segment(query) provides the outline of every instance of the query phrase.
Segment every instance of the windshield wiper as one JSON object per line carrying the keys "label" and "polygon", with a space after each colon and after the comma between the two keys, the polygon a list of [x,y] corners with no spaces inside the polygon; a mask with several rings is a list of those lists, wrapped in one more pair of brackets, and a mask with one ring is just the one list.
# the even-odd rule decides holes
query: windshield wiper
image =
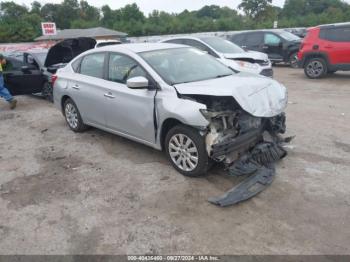
{"label": "windshield wiper", "polygon": [[231,74],[221,74],[223,75],[218,75],[214,78],[221,78],[233,75]]}

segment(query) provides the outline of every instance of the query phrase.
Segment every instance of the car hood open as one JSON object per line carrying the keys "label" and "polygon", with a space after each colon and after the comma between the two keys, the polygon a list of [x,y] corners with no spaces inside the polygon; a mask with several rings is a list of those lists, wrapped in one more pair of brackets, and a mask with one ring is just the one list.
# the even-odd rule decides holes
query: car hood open
{"label": "car hood open", "polygon": [[263,61],[268,59],[268,56],[264,53],[253,51],[246,51],[248,52],[236,53],[225,53],[224,56],[225,58],[230,59],[248,59],[261,60]]}
{"label": "car hood open", "polygon": [[45,67],[48,67],[57,64],[67,63],[80,54],[95,47],[96,43],[95,39],[88,37],[82,37],[78,38],[67,39],[62,41],[56,44],[50,48],[45,61]]}
{"label": "car hood open", "polygon": [[257,76],[247,73],[239,73],[234,75],[220,78],[189,83],[179,84],[175,85],[176,90],[183,95],[197,95],[220,96],[232,96],[242,108],[244,110],[254,116],[259,117],[273,117],[283,112],[287,105],[288,96],[286,88],[273,79]]}

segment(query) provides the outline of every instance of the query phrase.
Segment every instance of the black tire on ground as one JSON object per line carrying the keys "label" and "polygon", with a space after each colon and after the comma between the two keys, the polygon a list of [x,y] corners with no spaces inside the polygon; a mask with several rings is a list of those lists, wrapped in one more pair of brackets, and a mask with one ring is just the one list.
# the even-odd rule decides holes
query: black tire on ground
{"label": "black tire on ground", "polygon": [[289,61],[290,67],[294,68],[298,68],[299,67],[298,62],[298,60],[297,56],[298,52],[295,52],[291,54],[289,58]]}
{"label": "black tire on ground", "polygon": [[[210,161],[206,149],[204,138],[199,133],[196,129],[189,127],[185,125],[178,125],[169,130],[166,136],[164,146],[165,151],[167,156],[172,164],[176,170],[185,176],[191,177],[195,177],[200,176],[206,174],[210,166]],[[190,144],[186,147],[187,142]],[[196,159],[197,157],[197,161],[192,159]],[[179,161],[178,164],[175,162]],[[188,162],[190,161],[192,165]],[[186,171],[186,166],[188,168]],[[188,138],[191,140],[190,142]]]}
{"label": "black tire on ground", "polygon": [[63,110],[66,121],[71,130],[75,132],[82,132],[84,131],[89,127],[84,124],[79,111],[76,105],[72,99],[69,98],[65,100]]}
{"label": "black tire on ground", "polygon": [[45,82],[43,86],[42,93],[43,97],[48,100],[48,101],[53,102],[53,92],[51,84],[49,82]]}
{"label": "black tire on ground", "polygon": [[322,58],[311,58],[307,60],[304,67],[304,71],[306,76],[311,79],[318,79],[324,77],[327,73],[327,66],[326,61]]}

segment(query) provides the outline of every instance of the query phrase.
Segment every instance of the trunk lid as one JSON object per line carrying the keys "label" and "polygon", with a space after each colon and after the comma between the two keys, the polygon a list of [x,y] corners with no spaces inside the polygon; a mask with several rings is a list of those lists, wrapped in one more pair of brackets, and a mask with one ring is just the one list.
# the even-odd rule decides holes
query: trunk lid
{"label": "trunk lid", "polygon": [[96,44],[96,40],[92,38],[88,37],[81,37],[79,38],[67,39],[60,42],[56,44],[50,48],[45,61],[45,67],[49,67],[53,65],[60,64],[65,64],[69,62],[74,58],[80,54],[86,51],[94,48]]}

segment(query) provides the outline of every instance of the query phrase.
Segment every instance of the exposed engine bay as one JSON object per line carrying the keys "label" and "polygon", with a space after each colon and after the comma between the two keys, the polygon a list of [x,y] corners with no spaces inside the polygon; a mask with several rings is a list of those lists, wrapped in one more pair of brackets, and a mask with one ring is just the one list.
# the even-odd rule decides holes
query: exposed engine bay
{"label": "exposed engine bay", "polygon": [[229,175],[234,176],[240,176],[247,175],[248,177],[240,184],[220,197],[210,198],[209,202],[222,206],[232,205],[248,199],[263,191],[267,186],[271,184],[275,175],[274,163],[287,156],[287,151],[283,148],[283,144],[290,142],[292,138],[282,138],[281,134],[285,134],[286,128],[285,122],[286,118],[284,112],[272,118],[262,118],[253,116],[242,109],[233,97],[220,97],[192,95],[188,97],[206,105],[207,109],[200,112],[209,122],[207,129],[203,134],[205,138],[206,147],[208,155],[214,161],[224,163]]}

